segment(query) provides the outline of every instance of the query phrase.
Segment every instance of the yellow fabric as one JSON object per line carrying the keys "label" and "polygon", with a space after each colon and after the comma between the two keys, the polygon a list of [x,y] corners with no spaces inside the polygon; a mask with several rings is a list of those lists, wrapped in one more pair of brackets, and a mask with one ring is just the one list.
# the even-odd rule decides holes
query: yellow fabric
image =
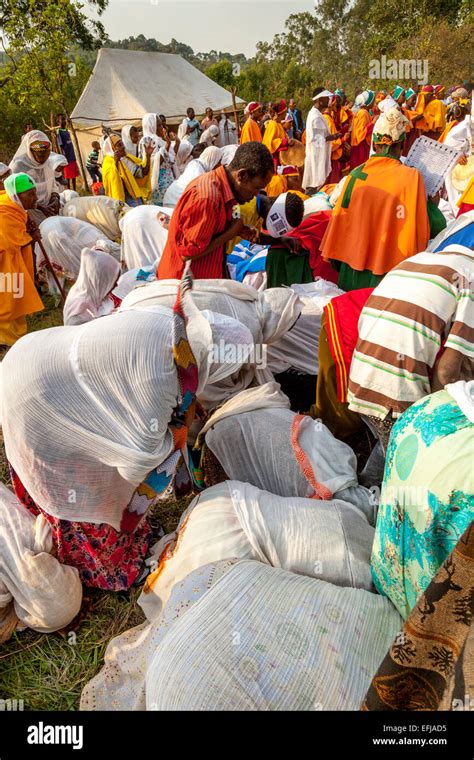
{"label": "yellow fabric", "polygon": [[[334,161],[338,160],[342,155],[342,139],[338,139],[331,142],[331,160]],[[326,113],[325,112],[324,117],[327,122],[331,136],[337,132],[336,124],[330,114]]]}
{"label": "yellow fabric", "polygon": [[441,100],[433,99],[426,107],[423,116],[424,116],[424,120],[428,126],[428,131],[434,131],[442,133],[446,126],[446,113],[447,109],[445,105]]}
{"label": "yellow fabric", "polygon": [[418,114],[416,113],[418,112],[405,108],[407,107],[402,107],[402,111],[406,118],[409,120],[409,124],[406,125],[406,133],[410,132],[413,128],[415,128],[416,123],[415,121],[415,126],[412,122],[411,119]]}
{"label": "yellow fabric", "polygon": [[262,142],[262,135],[259,127],[255,120],[249,117],[245,122],[242,128],[240,139],[240,143],[242,144],[246,142],[253,141]]}
{"label": "yellow fabric", "polygon": [[282,175],[275,174],[272,178],[270,182],[266,187],[265,190],[269,197],[275,197],[287,192],[287,182],[286,178]]}
{"label": "yellow fabric", "polygon": [[35,288],[33,255],[30,236],[25,229],[28,217],[26,211],[11,200],[6,193],[1,193],[0,198],[0,282],[2,289],[0,300],[0,322],[5,333],[11,333],[11,341],[1,341],[10,345],[19,337],[18,330],[23,328],[21,320],[20,326],[12,324],[25,315],[43,310],[44,306]]}
{"label": "yellow fabric", "polygon": [[369,145],[371,141],[371,136],[367,136],[367,130],[371,122],[371,117],[368,111],[364,108],[360,108],[355,115],[353,120],[351,144],[355,147],[362,143],[365,139]]}
{"label": "yellow fabric", "polygon": [[290,189],[287,191],[298,195],[304,201],[310,198],[311,197],[302,192],[298,190],[294,189]]}
{"label": "yellow fabric", "polygon": [[4,345],[11,346],[20,338],[26,334],[27,330],[27,325],[26,318],[23,316],[15,320],[8,322],[0,322],[0,346]]}
{"label": "yellow fabric", "polygon": [[453,127],[458,124],[458,122],[454,120],[447,124],[444,130],[441,135],[440,134],[439,141],[440,143],[444,143],[446,138]]}
{"label": "yellow fabric", "polygon": [[[253,198],[252,200],[239,206],[240,212],[240,217],[245,225],[255,227],[261,231],[263,224],[263,220],[259,215],[257,209],[257,199]],[[226,253],[230,254],[234,248],[243,238],[238,235],[227,243]]]}
{"label": "yellow fabric", "polygon": [[282,142],[287,137],[284,129],[281,123],[274,120],[269,120],[266,124],[262,142],[270,151],[273,154],[279,151]]}
{"label": "yellow fabric", "polygon": [[474,175],[470,180],[466,188],[457,203],[459,208],[462,204],[474,205]]}
{"label": "yellow fabric", "polygon": [[421,176],[417,170],[403,165],[394,158],[373,156],[356,170],[360,177],[355,179],[353,171],[347,178],[335,207],[321,246],[322,255],[325,260],[336,260],[344,262],[357,271],[369,270],[375,275],[383,275],[405,259],[425,250],[430,234],[425,192]]}
{"label": "yellow fabric", "polygon": [[[144,178],[145,183],[143,187],[139,185],[137,181],[127,167],[120,160],[117,165],[114,157],[108,155],[104,157],[102,165],[102,177],[105,195],[121,201],[125,203],[125,189],[134,198],[146,198],[149,193],[149,184],[150,180],[149,176]],[[127,159],[144,168],[146,165],[146,157],[143,161],[127,153]]]}

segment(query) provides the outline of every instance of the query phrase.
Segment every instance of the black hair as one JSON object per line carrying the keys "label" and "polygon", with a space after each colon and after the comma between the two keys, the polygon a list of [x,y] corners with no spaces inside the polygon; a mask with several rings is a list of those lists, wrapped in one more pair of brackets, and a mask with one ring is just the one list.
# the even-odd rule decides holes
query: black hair
{"label": "black hair", "polygon": [[303,219],[304,209],[304,203],[301,197],[295,193],[289,191],[286,198],[285,207],[285,213],[289,224],[294,228],[298,227],[301,223]]}
{"label": "black hair", "polygon": [[265,178],[270,172],[274,173],[274,165],[272,155],[266,146],[259,142],[255,141],[250,141],[239,146],[232,161],[227,168],[231,171],[246,170],[250,178],[258,177]]}
{"label": "black hair", "polygon": [[189,109],[188,107],[186,112],[188,115],[190,111],[193,111],[195,114],[195,109],[193,107],[189,107]]}
{"label": "black hair", "polygon": [[160,120],[164,122],[166,122],[166,116],[164,114],[160,114],[159,117]]}
{"label": "black hair", "polygon": [[193,149],[191,153],[192,158],[194,159],[199,158],[199,157],[204,151],[208,146],[204,143],[198,143]]}
{"label": "black hair", "polygon": [[322,87],[318,87],[313,90],[312,97],[313,99],[322,92],[326,88]]}

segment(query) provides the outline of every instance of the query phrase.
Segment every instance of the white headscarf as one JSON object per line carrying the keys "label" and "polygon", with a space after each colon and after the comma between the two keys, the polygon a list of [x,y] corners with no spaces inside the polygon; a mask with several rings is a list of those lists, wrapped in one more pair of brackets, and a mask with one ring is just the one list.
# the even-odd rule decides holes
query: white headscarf
{"label": "white headscarf", "polygon": [[191,159],[191,155],[194,147],[190,141],[184,138],[179,145],[178,151],[176,155],[176,160],[174,165],[174,169],[175,177],[178,178],[184,171],[186,167],[189,163]]}
{"label": "white headscarf", "polygon": [[154,146],[154,150],[151,156],[151,191],[158,190],[158,184],[161,161],[161,159],[166,157],[170,158],[175,157],[170,148],[170,155],[166,151],[166,144],[165,140],[157,135],[156,128],[158,115],[155,113],[145,113],[142,119],[142,126],[143,136],[139,145],[139,153],[142,159],[145,157],[145,146],[151,141]]}
{"label": "white headscarf", "polygon": [[378,108],[381,114],[382,113],[383,113],[390,109],[395,107],[399,109],[399,107],[396,101],[390,96],[389,96],[384,99],[378,103]]}
{"label": "white headscarf", "polygon": [[106,298],[113,288],[118,278],[120,271],[120,265],[114,258],[107,253],[89,248],[83,248],[81,255],[81,262],[78,277],[68,294],[64,307],[63,316],[64,325],[78,325],[113,311],[113,304],[111,300]]}
{"label": "white headscarf", "polygon": [[221,161],[222,166],[228,166],[232,161],[239,146],[237,145],[227,145],[221,149],[222,156]]}
{"label": "white headscarf", "polygon": [[196,159],[203,167],[206,172],[210,171],[216,168],[222,159],[222,150],[214,146],[210,146],[206,148],[198,159]]}
{"label": "white headscarf", "polygon": [[391,107],[380,116],[375,123],[373,131],[374,138],[373,136],[374,145],[376,142],[375,135],[382,135],[389,136],[392,140],[393,143],[398,142],[405,131],[406,133],[406,127],[409,122],[407,118],[403,114],[398,107]]}
{"label": "white headscarf", "polygon": [[53,152],[50,155],[49,160],[55,172],[58,172],[59,168],[68,165],[68,161],[64,155]]}
{"label": "white headscarf", "polygon": [[170,207],[175,207],[184,191],[191,181],[201,175],[214,169],[220,163],[222,156],[221,149],[214,146],[210,146],[204,150],[200,157],[189,162],[184,171],[167,189],[163,198],[163,206]]}
{"label": "white headscarf", "polygon": [[6,172],[10,170],[10,167],[6,164],[2,162],[0,162],[0,178],[4,176],[6,173]]}
{"label": "white headscarf", "polygon": [[215,125],[211,125],[210,127],[203,132],[200,138],[199,143],[205,143],[210,146],[215,140],[219,135],[219,127]]}
{"label": "white headscarf", "polygon": [[51,142],[47,136],[42,132],[38,130],[32,130],[23,136],[21,143],[10,165],[10,167],[13,173],[26,173],[35,181],[39,205],[45,205],[49,204],[55,185],[55,173],[50,156],[44,164],[39,164],[36,160],[31,150],[31,145],[37,141],[47,142],[51,147]]}
{"label": "white headscarf", "polygon": [[[135,128],[134,125],[125,125],[121,131],[121,135],[127,154],[133,155],[134,157],[138,157],[138,151],[139,145],[134,143],[133,142],[130,137],[130,132],[132,128]],[[123,158],[122,161],[133,175],[136,175],[140,168],[140,167],[135,164],[127,158]]]}

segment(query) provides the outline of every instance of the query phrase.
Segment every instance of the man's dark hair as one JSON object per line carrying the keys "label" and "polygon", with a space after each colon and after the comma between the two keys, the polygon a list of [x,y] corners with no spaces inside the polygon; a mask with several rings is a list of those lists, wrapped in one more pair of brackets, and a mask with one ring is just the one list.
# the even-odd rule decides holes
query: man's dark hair
{"label": "man's dark hair", "polygon": [[314,89],[312,94],[312,98],[314,98],[322,92],[326,88],[322,87],[318,87]]}
{"label": "man's dark hair", "polygon": [[250,141],[239,146],[232,161],[227,168],[231,171],[246,170],[250,178],[258,177],[265,178],[269,172],[274,172],[274,165],[272,155],[266,146],[256,141]]}
{"label": "man's dark hair", "polygon": [[191,153],[192,158],[194,159],[199,158],[199,157],[204,151],[208,146],[204,143],[198,143],[193,149]]}
{"label": "man's dark hair", "polygon": [[286,198],[285,207],[285,211],[288,222],[294,228],[298,227],[301,223],[303,219],[304,209],[304,203],[301,197],[294,193],[289,191]]}
{"label": "man's dark hair", "polygon": [[188,116],[190,112],[195,112],[195,109],[193,107],[189,107],[188,109],[187,107],[187,114]]}
{"label": "man's dark hair", "polygon": [[164,114],[159,114],[159,119],[163,122],[167,121],[166,120],[166,118]]}

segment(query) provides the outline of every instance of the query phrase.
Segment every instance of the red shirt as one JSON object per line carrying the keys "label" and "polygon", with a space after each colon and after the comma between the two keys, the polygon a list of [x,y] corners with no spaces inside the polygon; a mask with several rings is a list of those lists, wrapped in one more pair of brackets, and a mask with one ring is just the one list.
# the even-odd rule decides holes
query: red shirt
{"label": "red shirt", "polygon": [[[206,249],[214,238],[225,230],[232,219],[232,212],[237,203],[227,177],[225,168],[221,166],[202,175],[191,182],[182,195],[172,215],[168,231],[168,239],[157,269],[157,279],[180,279],[184,268],[184,257],[193,258]],[[193,261],[191,267],[195,279],[220,278],[228,276],[224,270],[224,244],[207,255]]]}

